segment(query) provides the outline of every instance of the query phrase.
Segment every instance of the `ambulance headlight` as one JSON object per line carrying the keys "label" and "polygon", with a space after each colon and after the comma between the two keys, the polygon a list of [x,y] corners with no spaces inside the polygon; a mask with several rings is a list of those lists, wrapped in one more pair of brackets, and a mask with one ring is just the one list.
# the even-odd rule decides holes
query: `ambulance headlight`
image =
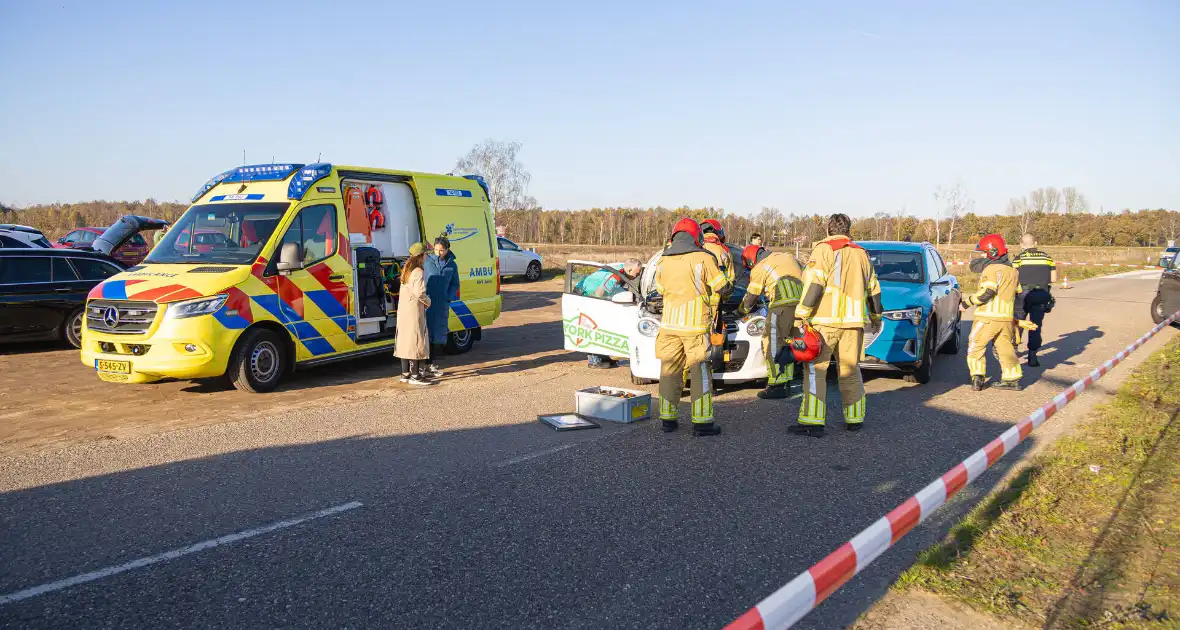
{"label": "ambulance headlight", "polygon": [[659,322],[651,318],[643,318],[639,320],[637,327],[639,332],[646,337],[656,337],[658,333],[660,326]]}
{"label": "ambulance headlight", "polygon": [[746,323],[746,332],[749,337],[761,337],[764,333],[766,325],[766,319],[763,317],[755,317]]}
{"label": "ambulance headlight", "polygon": [[909,320],[915,326],[919,326],[922,320],[923,312],[921,308],[911,308],[909,309],[884,311],[882,315],[883,318],[895,321],[900,321]]}
{"label": "ambulance headlight", "polygon": [[167,312],[167,317],[174,319],[188,318],[211,314],[215,312],[223,306],[228,297],[225,293],[214,296],[172,303],[168,305]]}

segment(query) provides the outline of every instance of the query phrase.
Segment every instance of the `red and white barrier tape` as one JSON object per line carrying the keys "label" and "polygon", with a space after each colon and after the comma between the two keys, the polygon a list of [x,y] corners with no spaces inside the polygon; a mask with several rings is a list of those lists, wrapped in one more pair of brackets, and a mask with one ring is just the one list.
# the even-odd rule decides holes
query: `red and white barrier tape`
{"label": "red and white barrier tape", "polygon": [[[1155,265],[1118,264],[1091,263],[1083,262],[1057,262],[1056,265],[1068,265],[1088,266],[1105,267],[1122,267],[1148,269],[1160,269]],[[967,265],[970,263],[963,261],[952,261],[946,264],[950,266],[960,266]]]}
{"label": "red and white barrier tape", "polygon": [[819,562],[792,580],[727,626],[727,630],[764,630],[790,627],[929,516],[963,488],[975,480],[1001,458],[1012,451],[1030,434],[1157,333],[1180,317],[1179,310],[1102,365],[1058,394],[1050,401],[1007,430],[994,440],[931,483]]}

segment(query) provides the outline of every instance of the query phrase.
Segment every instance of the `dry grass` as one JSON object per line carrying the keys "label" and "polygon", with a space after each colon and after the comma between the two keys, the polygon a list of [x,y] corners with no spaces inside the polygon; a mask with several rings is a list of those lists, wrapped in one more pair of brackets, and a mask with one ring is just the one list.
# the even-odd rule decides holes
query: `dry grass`
{"label": "dry grass", "polygon": [[1059,439],[1047,453],[1034,459],[1011,483],[996,492],[953,529],[945,542],[922,553],[917,564],[899,578],[898,588],[919,588],[962,601],[978,609],[1047,628],[1177,628],[1180,615],[1180,421],[1180,341],[1174,341],[1143,363],[1120,389],[1113,402],[1098,409],[1076,435]]}

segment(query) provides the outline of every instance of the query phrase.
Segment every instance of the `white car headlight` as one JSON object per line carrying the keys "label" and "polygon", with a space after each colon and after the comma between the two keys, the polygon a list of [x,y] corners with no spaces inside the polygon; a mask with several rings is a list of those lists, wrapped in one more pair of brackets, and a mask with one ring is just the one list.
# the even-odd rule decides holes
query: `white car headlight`
{"label": "white car headlight", "polygon": [[765,330],[766,322],[765,317],[755,317],[746,322],[746,332],[749,337],[759,337],[763,336]]}
{"label": "white car headlight", "polygon": [[229,296],[225,294],[220,294],[212,297],[207,297],[172,303],[168,305],[167,312],[167,316],[174,319],[187,318],[211,314],[220,309]]}
{"label": "white car headlight", "polygon": [[923,312],[921,308],[911,308],[900,310],[884,311],[882,315],[885,319],[897,321],[909,320],[913,325],[918,326],[922,320]]}
{"label": "white car headlight", "polygon": [[643,318],[639,320],[637,327],[639,332],[646,337],[653,337],[657,336],[661,324],[657,320],[650,318]]}

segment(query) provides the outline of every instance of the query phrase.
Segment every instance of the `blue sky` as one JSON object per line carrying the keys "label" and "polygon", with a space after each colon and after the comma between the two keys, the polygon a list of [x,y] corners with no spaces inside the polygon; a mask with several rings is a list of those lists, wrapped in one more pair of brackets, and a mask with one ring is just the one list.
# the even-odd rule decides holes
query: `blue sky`
{"label": "blue sky", "polygon": [[859,216],[906,207],[913,214],[930,215],[934,186],[961,180],[983,213],[1003,211],[1008,198],[1041,186],[1078,186],[1096,208],[1180,207],[1180,6],[1175,1],[965,2],[942,0],[827,2],[525,2],[105,2],[0,2],[0,167],[5,171],[0,200],[10,204],[144,198],[185,201],[209,176],[240,163],[245,148],[248,162],[324,161],[445,172],[475,143],[491,137],[523,142],[522,161],[533,176],[530,192],[548,209],[617,205],[718,206],[743,214],[771,204],[787,212],[847,212]]}

